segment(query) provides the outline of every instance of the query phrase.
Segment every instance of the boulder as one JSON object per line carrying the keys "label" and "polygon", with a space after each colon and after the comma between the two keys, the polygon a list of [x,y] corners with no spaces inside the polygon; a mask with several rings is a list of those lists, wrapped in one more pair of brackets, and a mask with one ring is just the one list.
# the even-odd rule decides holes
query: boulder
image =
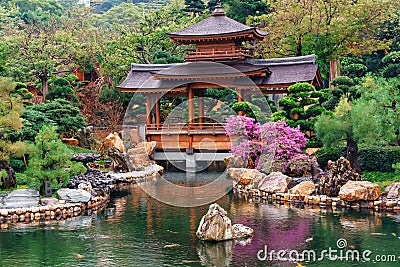
{"label": "boulder", "polygon": [[385,188],[386,196],[389,199],[396,199],[400,198],[400,182],[397,182],[390,185]]}
{"label": "boulder", "polygon": [[110,147],[114,147],[117,148],[120,152],[124,153],[126,152],[125,149],[123,142],[118,133],[114,132],[108,135],[103,142],[103,146],[107,152]]}
{"label": "boulder", "polygon": [[66,144],[72,146],[78,146],[79,142],[79,140],[74,138],[62,138],[61,141]]}
{"label": "boulder", "polygon": [[318,194],[322,195],[326,195],[332,197],[338,196],[341,187],[349,181],[361,181],[362,177],[359,173],[352,169],[349,161],[343,157],[341,157],[335,162],[328,161],[327,172],[321,177],[318,189]]}
{"label": "boulder", "polygon": [[58,190],[57,193],[60,199],[64,200],[67,202],[74,203],[83,202],[87,202],[91,199],[91,195],[90,193],[86,191],[81,189],[76,189],[62,188]]}
{"label": "boulder", "polygon": [[255,169],[237,168],[229,168],[228,171],[229,175],[239,184],[243,185],[247,185],[251,184],[253,187],[257,187],[260,181],[264,179],[267,176]]}
{"label": "boulder", "polygon": [[227,168],[243,168],[247,167],[244,165],[246,165],[242,158],[243,157],[237,156],[232,155],[225,158],[224,157],[224,162]]}
{"label": "boulder", "polygon": [[36,206],[38,206],[40,197],[39,191],[30,189],[19,189],[11,192],[6,196],[5,196],[3,200],[5,205],[0,207],[4,208],[26,208]]}
{"label": "boulder", "polygon": [[150,161],[153,157],[154,152],[158,145],[156,141],[152,141],[150,142],[143,142],[139,143],[134,147],[129,149],[128,151],[128,155],[133,164],[138,165],[145,167],[149,166],[150,165]]}
{"label": "boulder", "polygon": [[253,231],[251,228],[241,225],[236,225],[232,226],[231,219],[227,216],[227,212],[217,204],[215,203],[210,205],[207,214],[203,216],[201,220],[198,228],[196,232],[196,236],[200,239],[204,241],[222,241],[234,239],[239,238],[243,238],[248,237],[253,235]]}
{"label": "boulder", "polygon": [[380,186],[371,182],[367,181],[350,181],[343,185],[340,190],[339,195],[339,196],[341,200],[350,201],[348,202],[363,200],[372,201],[377,200],[380,196]]}
{"label": "boulder", "polygon": [[285,175],[280,172],[273,172],[260,181],[258,188],[259,190],[270,193],[279,193],[277,192],[283,193],[287,192],[290,187],[291,187],[292,183],[292,178],[289,177]]}
{"label": "boulder", "polygon": [[315,193],[316,187],[314,183],[310,181],[304,181],[290,189],[289,192],[289,193],[293,194],[297,194],[301,196],[309,196]]}

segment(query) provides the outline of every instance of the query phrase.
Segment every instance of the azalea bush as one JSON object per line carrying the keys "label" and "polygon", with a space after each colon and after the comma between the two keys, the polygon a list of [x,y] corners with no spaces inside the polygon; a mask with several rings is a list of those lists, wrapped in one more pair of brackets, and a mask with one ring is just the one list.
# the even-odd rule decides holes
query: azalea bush
{"label": "azalea bush", "polygon": [[254,168],[267,173],[274,171],[278,171],[290,175],[300,175],[309,170],[311,164],[310,159],[301,149],[306,146],[307,139],[303,133],[297,128],[292,128],[288,126],[284,120],[273,122],[268,122],[262,125],[251,118],[243,116],[230,116],[225,127],[226,133],[232,140],[231,151],[234,155],[242,157],[248,163],[247,168]]}

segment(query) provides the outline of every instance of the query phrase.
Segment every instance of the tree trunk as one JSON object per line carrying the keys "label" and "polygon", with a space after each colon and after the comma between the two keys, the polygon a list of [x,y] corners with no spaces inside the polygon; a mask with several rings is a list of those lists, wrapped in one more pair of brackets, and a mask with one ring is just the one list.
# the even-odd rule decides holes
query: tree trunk
{"label": "tree trunk", "polygon": [[359,166],[358,159],[358,146],[356,142],[353,138],[349,137],[348,139],[347,137],[347,146],[346,157],[348,161],[349,161],[352,168],[357,172],[361,174],[361,170]]}
{"label": "tree trunk", "polygon": [[42,93],[45,100],[47,94],[48,94],[49,89],[48,88],[48,79],[46,74],[45,76],[41,78],[42,89]]}
{"label": "tree trunk", "polygon": [[0,162],[0,170],[5,170],[7,174],[7,176],[1,178],[1,188],[4,189],[10,189],[15,187],[16,185],[16,178],[15,171],[10,167],[6,161],[2,160]]}

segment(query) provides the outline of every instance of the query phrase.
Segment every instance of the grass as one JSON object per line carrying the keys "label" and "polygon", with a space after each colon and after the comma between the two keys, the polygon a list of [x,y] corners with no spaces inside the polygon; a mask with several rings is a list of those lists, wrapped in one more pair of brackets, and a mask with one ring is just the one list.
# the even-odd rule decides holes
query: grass
{"label": "grass", "polygon": [[75,146],[71,146],[67,145],[70,150],[75,154],[82,153],[86,153],[99,154],[99,152],[95,150],[92,150],[85,148]]}
{"label": "grass", "polygon": [[26,185],[17,185],[17,187],[15,188],[4,190],[0,189],[0,194],[5,194],[17,189],[28,189],[28,186]]}
{"label": "grass", "polygon": [[393,172],[363,172],[364,180],[370,181],[379,185],[383,191],[385,187],[395,182],[400,182],[400,174]]}

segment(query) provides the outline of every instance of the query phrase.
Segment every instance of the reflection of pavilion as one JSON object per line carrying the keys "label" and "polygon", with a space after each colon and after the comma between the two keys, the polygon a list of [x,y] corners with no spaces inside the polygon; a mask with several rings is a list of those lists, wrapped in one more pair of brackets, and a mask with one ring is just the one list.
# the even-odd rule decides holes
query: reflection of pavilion
{"label": "reflection of pavilion", "polygon": [[[205,119],[204,102],[203,96],[207,88],[231,88],[237,90],[239,102],[244,100],[251,101],[251,96],[257,94],[285,94],[289,86],[297,82],[308,82],[320,87],[321,81],[315,55],[288,58],[272,59],[254,59],[252,48],[256,42],[261,41],[266,37],[267,33],[242,24],[227,17],[221,7],[217,6],[212,16],[192,26],[167,34],[172,41],[179,44],[194,45],[195,51],[187,53],[185,57],[185,63],[171,64],[132,64],[131,70],[123,83],[117,87],[122,92],[137,92],[146,94],[146,136],[148,141],[159,141],[159,149],[166,150],[185,150],[190,153],[198,149],[211,149],[221,151],[226,151],[230,149],[230,144],[220,123],[209,122]],[[188,113],[187,118],[173,123],[161,122],[160,101],[161,97],[187,97]],[[155,119],[152,118],[152,106],[155,106]],[[195,111],[195,101],[197,106]]]}

